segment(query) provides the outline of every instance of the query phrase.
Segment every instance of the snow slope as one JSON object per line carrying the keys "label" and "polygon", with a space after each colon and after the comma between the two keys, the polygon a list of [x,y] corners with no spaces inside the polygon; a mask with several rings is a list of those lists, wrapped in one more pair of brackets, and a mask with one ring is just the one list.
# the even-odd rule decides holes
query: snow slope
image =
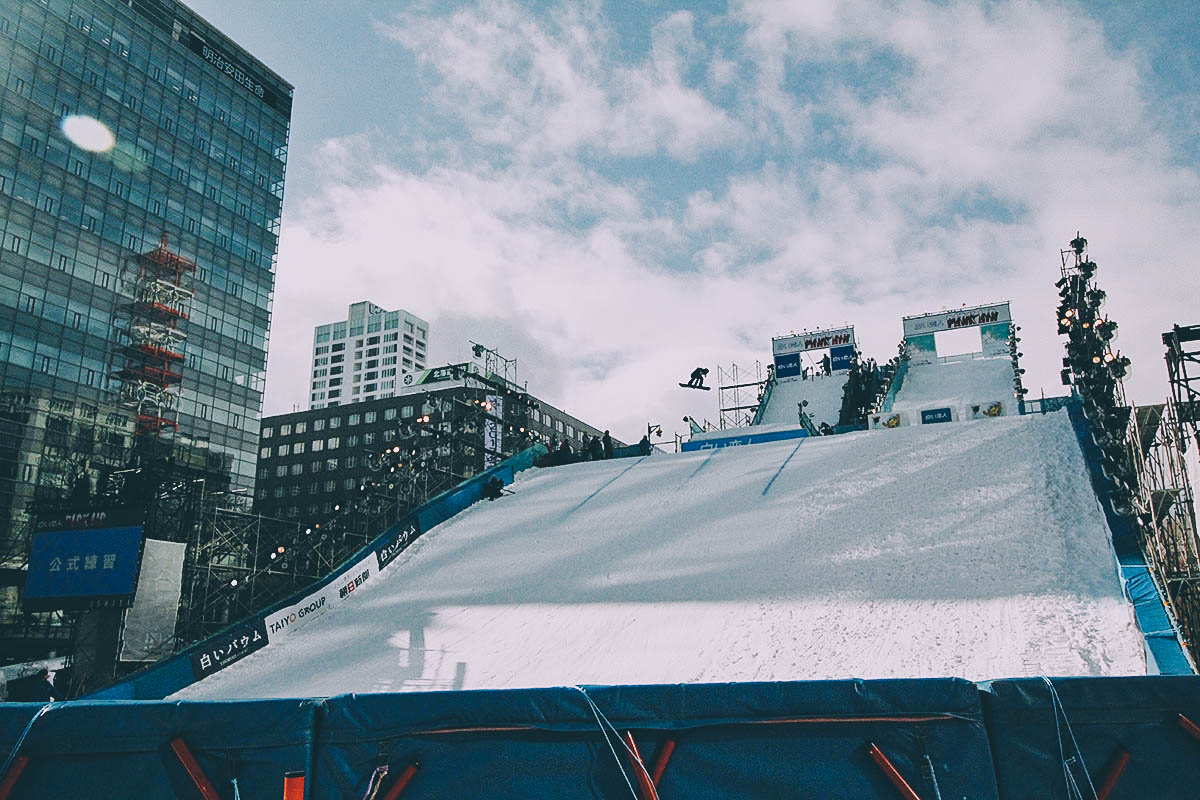
{"label": "snow slope", "polygon": [[550,685],[951,676],[975,680],[1005,676],[1144,674],[1143,643],[1119,584],[1105,526],[1065,412],[1046,415],[905,428],[665,456],[607,461],[525,472],[514,485],[515,495],[478,504],[419,539],[391,568],[362,585],[351,602],[340,603],[281,641],[176,694],[176,698],[239,698],[436,689],[533,687]]}
{"label": "snow slope", "polygon": [[810,379],[786,378],[779,380],[773,388],[769,402],[759,423],[764,425],[785,423],[793,426],[799,424],[797,404],[806,399],[809,403],[805,410],[810,416],[814,425],[819,426],[823,421],[833,427],[838,424],[844,387],[847,373],[843,371],[829,376],[818,376]]}
{"label": "snow slope", "polygon": [[1007,415],[1015,412],[1012,360],[1008,355],[984,357],[965,357],[961,360],[910,366],[890,411],[907,412],[915,416],[922,410],[947,407],[954,408],[958,419],[970,419],[970,405],[1003,401]]}

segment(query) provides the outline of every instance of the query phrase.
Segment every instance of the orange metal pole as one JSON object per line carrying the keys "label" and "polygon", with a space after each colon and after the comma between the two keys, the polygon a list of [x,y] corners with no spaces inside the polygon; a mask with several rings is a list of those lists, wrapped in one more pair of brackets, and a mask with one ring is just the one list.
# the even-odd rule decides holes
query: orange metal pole
{"label": "orange metal pole", "polygon": [[192,781],[205,800],[221,800],[217,791],[191,752],[181,736],[170,742],[170,746],[184,767]]}
{"label": "orange metal pole", "polygon": [[407,766],[396,781],[384,796],[383,800],[396,800],[414,776],[417,770],[418,764],[414,763]]}
{"label": "orange metal pole", "polygon": [[666,740],[663,743],[656,758],[651,777],[653,783],[656,788],[659,784],[668,762],[675,748],[675,744],[674,740]]}
{"label": "orange metal pole", "polygon": [[7,800],[22,773],[29,763],[31,758],[24,756],[16,756],[13,760],[8,771],[0,782],[0,800]]}
{"label": "orange metal pole", "polygon": [[306,776],[304,772],[290,772],[284,774],[283,800],[304,800],[305,784]]}
{"label": "orange metal pole", "polygon": [[919,796],[904,779],[886,756],[874,743],[870,743],[868,753],[905,800],[921,800]]}
{"label": "orange metal pole", "polygon": [[631,751],[630,755],[642,800],[657,800],[657,795],[649,773],[644,765],[632,733],[627,731],[624,736],[625,741]]}
{"label": "orange metal pole", "polygon": [[1180,726],[1195,739],[1200,740],[1200,726],[1198,726],[1185,716],[1179,713],[1177,721]]}
{"label": "orange metal pole", "polygon": [[1131,758],[1129,753],[1122,749],[1116,755],[1110,763],[1103,780],[1096,793],[1096,800],[1107,800]]}

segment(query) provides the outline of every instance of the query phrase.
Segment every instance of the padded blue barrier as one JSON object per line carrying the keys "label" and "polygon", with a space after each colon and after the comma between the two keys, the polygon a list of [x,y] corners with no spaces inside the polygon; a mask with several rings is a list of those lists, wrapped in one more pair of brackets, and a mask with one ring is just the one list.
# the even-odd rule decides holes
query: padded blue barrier
{"label": "padded blue barrier", "polygon": [[908,370],[908,360],[901,360],[893,376],[883,402],[881,412],[891,412],[896,397],[902,387],[903,382]]}
{"label": "padded blue barrier", "polygon": [[[11,796],[12,800],[27,798],[197,798],[201,797],[169,744],[180,736],[223,799],[234,797],[234,779],[240,798],[281,798],[285,772],[310,772],[313,758],[313,724],[317,703],[306,700],[263,700],[211,703],[77,701],[54,705],[33,724],[19,751],[30,759]],[[18,740],[11,733],[41,707],[35,704],[0,704],[0,751],[6,759]]]}
{"label": "padded blue barrier", "polygon": [[[1181,713],[1200,725],[1200,681],[1193,677],[1148,677],[1108,678],[1030,679],[994,681],[983,695],[983,706],[990,737],[1000,798],[1067,800],[1077,797],[1093,797],[1087,782],[1099,789],[1107,773],[1115,767],[1123,750],[1130,758],[1114,787],[1109,800],[1141,800],[1147,798],[1196,797],[1200,786],[1200,744],[1177,724]],[[1081,795],[1072,794],[1067,775],[1083,790]]]}
{"label": "padded blue barrier", "polygon": [[1112,535],[1112,542],[1125,591],[1130,601],[1134,605],[1135,617],[1145,639],[1147,652],[1153,661],[1152,668],[1165,675],[1190,675],[1194,672],[1166,612],[1161,595],[1151,577],[1140,546],[1138,533],[1129,519],[1115,513],[1110,502],[1109,485],[1099,468],[1099,449],[1089,435],[1090,427],[1082,411],[1082,405],[1077,396],[1065,404],[1088,468],[1091,485],[1099,501]]}
{"label": "padded blue barrier", "polygon": [[776,381],[774,380],[766,380],[763,393],[751,423],[752,426],[759,425],[768,406]]}
{"label": "padded blue barrier", "polygon": [[[506,484],[512,483],[516,473],[532,466],[537,459],[546,454],[546,448],[538,443],[462,483],[436,496],[412,511],[346,560],[328,576],[279,601],[248,619],[239,620],[218,633],[91,695],[91,699],[130,700],[161,699],[196,681],[191,656],[235,639],[243,631],[279,611],[322,589],[343,576],[345,570],[383,548],[391,548],[393,556],[417,539],[421,533],[446,520],[481,499],[483,485],[497,475]],[[411,524],[414,516],[421,522],[414,536],[397,543],[397,533]]]}
{"label": "padded blue barrier", "polygon": [[641,755],[650,767],[668,738],[676,744],[659,786],[663,798],[795,797],[887,798],[896,792],[866,752],[870,742],[878,746],[921,797],[934,797],[929,765],[942,797],[995,798],[989,751],[975,685],[957,679],[603,687],[554,689],[345,696],[327,700],[320,715],[315,780],[316,797],[362,797],[373,770],[385,763],[392,779],[415,761],[421,766],[404,793],[405,800],[450,797],[629,798],[625,776],[634,781],[632,764],[607,723],[620,732],[631,731]]}

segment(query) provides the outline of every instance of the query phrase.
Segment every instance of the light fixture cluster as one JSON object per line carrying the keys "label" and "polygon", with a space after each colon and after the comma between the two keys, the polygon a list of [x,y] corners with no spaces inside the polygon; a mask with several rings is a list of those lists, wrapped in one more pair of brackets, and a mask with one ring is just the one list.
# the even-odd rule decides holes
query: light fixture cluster
{"label": "light fixture cluster", "polygon": [[1066,354],[1062,362],[1061,378],[1064,385],[1072,386],[1082,400],[1083,412],[1090,425],[1090,435],[1099,452],[1102,473],[1110,485],[1110,501],[1114,512],[1124,515],[1133,514],[1136,479],[1127,444],[1128,410],[1125,406],[1121,382],[1128,373],[1130,360],[1112,347],[1118,324],[1100,313],[1107,294],[1092,283],[1098,266],[1086,254],[1087,240],[1078,235],[1063,252],[1063,275],[1056,284],[1061,300],[1057,313],[1058,334],[1067,336]]}
{"label": "light fixture cluster", "polygon": [[1014,378],[1013,382],[1014,394],[1018,401],[1022,401],[1028,390],[1023,384],[1021,376],[1025,373],[1025,369],[1020,367],[1019,359],[1024,355],[1019,351],[1018,346],[1021,340],[1017,334],[1021,330],[1020,326],[1012,325],[1008,343],[1012,364]]}

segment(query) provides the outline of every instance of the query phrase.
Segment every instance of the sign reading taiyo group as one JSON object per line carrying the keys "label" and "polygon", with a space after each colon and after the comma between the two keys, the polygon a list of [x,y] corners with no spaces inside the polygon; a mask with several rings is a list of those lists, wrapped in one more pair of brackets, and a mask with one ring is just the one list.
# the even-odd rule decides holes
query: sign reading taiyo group
{"label": "sign reading taiyo group", "polygon": [[1011,318],[1009,302],[927,314],[903,318],[903,333],[906,338],[917,335],[992,324],[1010,322]]}
{"label": "sign reading taiyo group", "polygon": [[791,353],[851,346],[855,345],[854,329],[852,325],[846,328],[814,331],[773,338],[772,343],[773,356],[783,355]]}

